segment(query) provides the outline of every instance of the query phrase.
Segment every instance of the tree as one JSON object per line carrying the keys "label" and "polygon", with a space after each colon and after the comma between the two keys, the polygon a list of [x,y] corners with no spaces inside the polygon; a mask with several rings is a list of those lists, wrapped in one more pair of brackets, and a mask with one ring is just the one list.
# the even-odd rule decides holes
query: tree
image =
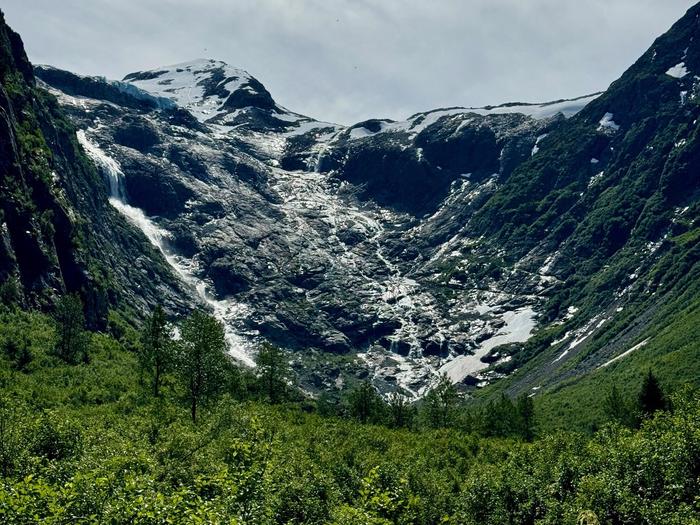
{"label": "tree", "polygon": [[0,304],[10,305],[16,303],[20,298],[21,292],[19,280],[14,276],[10,276],[7,280],[0,285]]}
{"label": "tree", "polygon": [[488,437],[505,437],[518,435],[520,426],[517,408],[511,399],[503,393],[497,401],[491,401],[485,409],[483,415],[484,435]]}
{"label": "tree", "polygon": [[283,351],[275,346],[268,343],[263,343],[260,348],[256,360],[258,380],[265,395],[271,403],[277,403],[284,399],[286,393],[289,368]]}
{"label": "tree", "polygon": [[532,398],[526,394],[522,394],[517,401],[516,408],[519,426],[519,433],[523,440],[530,442],[534,437],[535,424],[534,411],[534,403]]}
{"label": "tree", "polygon": [[603,410],[608,420],[613,421],[627,427],[634,427],[636,422],[634,410],[630,403],[623,397],[616,385],[614,385],[604,400]]}
{"label": "tree", "polygon": [[17,333],[13,333],[3,342],[3,349],[10,362],[13,369],[19,371],[27,371],[27,368],[34,358],[31,348],[30,342],[26,333],[17,331]]}
{"label": "tree", "polygon": [[433,428],[445,428],[453,424],[454,420],[454,414],[458,399],[458,393],[453,383],[446,375],[442,375],[439,380],[436,386],[429,391],[425,398],[423,406],[424,417],[428,425]]}
{"label": "tree", "polygon": [[82,302],[78,296],[74,294],[62,296],[58,302],[55,313],[55,319],[57,326],[58,340],[56,348],[57,355],[67,363],[74,364],[81,360],[87,363],[88,359],[88,343],[85,331],[85,321]]}
{"label": "tree", "polygon": [[142,369],[148,373],[151,379],[152,390],[155,397],[158,397],[163,374],[169,369],[172,364],[173,355],[172,343],[168,332],[166,318],[162,308],[159,304],[154,310],[151,316],[147,321],[142,334],[142,342],[138,356]]}
{"label": "tree", "polygon": [[666,410],[668,407],[668,401],[663,391],[659,382],[650,369],[649,370],[643,382],[638,398],[638,408],[643,417],[647,417],[659,410]]}
{"label": "tree", "polygon": [[414,408],[410,403],[407,397],[398,392],[394,392],[389,400],[389,414],[391,427],[399,428],[409,428],[413,425],[414,415]]}
{"label": "tree", "polygon": [[191,410],[192,421],[196,423],[198,406],[206,399],[215,395],[220,391],[224,382],[227,363],[225,354],[226,348],[225,334],[223,325],[212,316],[198,310],[193,313],[183,323],[181,327],[181,336],[177,370],[186,388]]}
{"label": "tree", "polygon": [[348,395],[348,406],[350,415],[361,423],[379,423],[383,420],[385,404],[383,400],[369,381],[365,380]]}

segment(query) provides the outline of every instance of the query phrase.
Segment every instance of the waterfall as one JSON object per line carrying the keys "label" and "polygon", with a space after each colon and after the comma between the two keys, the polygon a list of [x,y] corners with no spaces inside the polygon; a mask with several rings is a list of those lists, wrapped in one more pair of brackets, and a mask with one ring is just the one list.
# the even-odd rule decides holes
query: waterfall
{"label": "waterfall", "polygon": [[79,130],[77,133],[77,138],[90,158],[92,158],[96,165],[102,169],[103,173],[107,176],[110,190],[110,198],[125,202],[126,198],[123,181],[123,174],[119,165],[116,161],[107,155],[96,145],[88,139],[84,130]]}
{"label": "waterfall", "polygon": [[392,354],[396,354],[397,352],[397,341],[393,339],[391,339],[390,342],[390,346],[389,350]]}
{"label": "waterfall", "polygon": [[169,232],[161,228],[140,209],[128,204],[124,187],[124,175],[118,162],[105,153],[101,148],[91,141],[83,130],[78,130],[77,135],[78,139],[88,155],[107,177],[110,190],[110,204],[135,225],[160,252],[179,278],[193,291],[199,301],[209,306],[218,320],[223,323],[229,353],[233,358],[247,366],[254,367],[255,363],[251,356],[251,349],[247,340],[237,333],[233,325],[236,320],[241,318],[248,312],[245,306],[231,299],[217,300],[208,290],[207,284],[195,275],[196,263],[172,252],[168,246]]}

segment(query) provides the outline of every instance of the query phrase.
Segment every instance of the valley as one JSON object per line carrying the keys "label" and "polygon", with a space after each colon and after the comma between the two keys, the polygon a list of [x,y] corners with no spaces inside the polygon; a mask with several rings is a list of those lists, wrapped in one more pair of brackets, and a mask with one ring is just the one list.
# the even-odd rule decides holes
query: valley
{"label": "valley", "polygon": [[[326,389],[357,375],[356,366],[325,376],[305,361],[305,350],[358,355],[355,365],[368,368],[377,387],[388,394],[396,390],[419,398],[445,370],[458,383],[489,366],[478,360],[497,344],[526,341],[534,328],[535,308],[552,277],[534,275],[513,290],[507,281],[486,276],[465,281],[453,274],[478,241],[461,235],[472,213],[498,188],[498,178],[532,155],[545,130],[572,116],[594,97],[553,104],[468,110],[443,110],[415,116],[403,123],[367,123],[348,128],[314,121],[277,106],[255,79],[222,63],[204,60],[130,75],[121,83],[81,77],[46,67],[37,69],[79,127],[81,141],[103,172],[112,192],[112,204],[146,235],[191,290],[196,302],[207,304],[226,325],[233,357],[251,366],[254,346],[266,339],[294,351],[311,392],[320,381]],[[371,154],[376,147],[385,148],[401,162],[435,180],[418,180],[417,185],[439,184],[440,199],[406,206],[369,195],[362,169],[342,167],[357,155]],[[460,160],[449,157],[425,158],[423,142],[439,144],[446,132],[456,141],[496,140],[502,149],[498,157]],[[179,111],[188,110],[196,119],[174,122],[169,108],[154,113],[92,96],[112,89],[140,100],[172,100]],[[265,102],[238,108],[228,102],[255,85]],[[484,375],[478,384],[487,384],[492,376]]]}
{"label": "valley", "polygon": [[261,81],[239,68],[207,58],[127,74],[121,81],[30,63],[21,38],[0,18],[0,523],[183,523],[376,525],[627,524],[696,524],[700,506],[700,428],[700,4],[694,6],[603,92],[547,103],[438,108],[395,120],[377,117],[348,126],[316,120],[279,105]]}

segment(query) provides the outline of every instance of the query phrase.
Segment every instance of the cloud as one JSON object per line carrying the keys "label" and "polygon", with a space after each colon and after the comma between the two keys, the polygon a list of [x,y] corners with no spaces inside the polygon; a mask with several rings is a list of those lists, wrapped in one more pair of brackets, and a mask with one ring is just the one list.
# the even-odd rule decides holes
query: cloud
{"label": "cloud", "polygon": [[606,88],[662,33],[695,2],[688,0],[527,0],[292,0],[60,0],[5,0],[3,8],[9,23],[21,33],[31,59],[37,63],[48,63],[81,73],[120,78],[129,72],[204,57],[217,58],[249,71],[265,84],[280,104],[323,120],[350,123],[373,117],[402,118],[421,110],[454,105],[481,105],[511,101],[543,101],[589,93]]}

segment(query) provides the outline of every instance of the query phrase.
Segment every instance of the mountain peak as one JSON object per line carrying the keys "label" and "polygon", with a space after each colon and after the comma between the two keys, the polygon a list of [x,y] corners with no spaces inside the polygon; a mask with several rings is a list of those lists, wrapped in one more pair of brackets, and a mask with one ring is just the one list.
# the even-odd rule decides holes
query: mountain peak
{"label": "mountain peak", "polygon": [[199,120],[203,122],[219,123],[227,115],[238,110],[251,107],[266,110],[276,109],[276,105],[270,94],[260,82],[244,70],[233,67],[221,61],[210,59],[198,59],[190,61],[145,71],[130,73],[124,77],[124,81],[156,96],[168,98],[181,107],[188,110]]}

